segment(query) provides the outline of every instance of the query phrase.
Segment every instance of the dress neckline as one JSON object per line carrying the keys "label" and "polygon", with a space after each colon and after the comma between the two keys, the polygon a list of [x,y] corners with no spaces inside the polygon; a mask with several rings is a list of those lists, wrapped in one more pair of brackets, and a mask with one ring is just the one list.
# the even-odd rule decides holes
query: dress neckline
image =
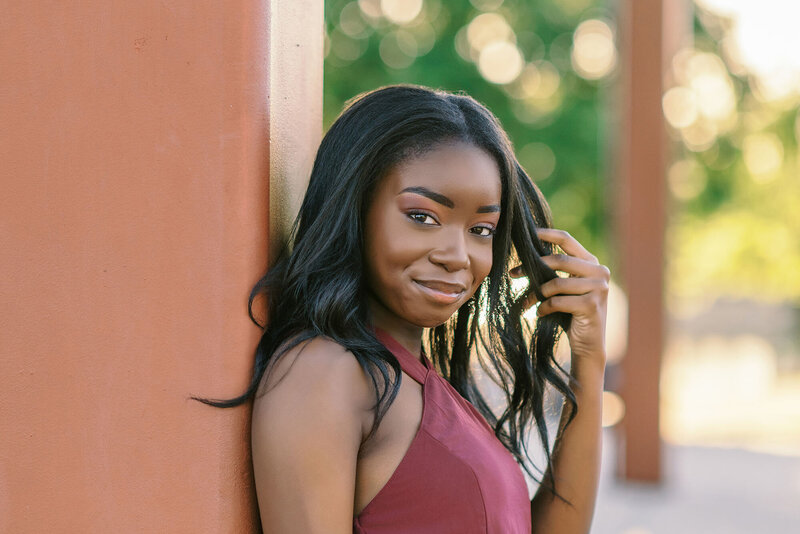
{"label": "dress neckline", "polygon": [[424,383],[426,375],[433,369],[432,363],[422,351],[419,358],[406,348],[387,332],[381,328],[373,327],[377,338],[398,360],[403,370],[418,382]]}

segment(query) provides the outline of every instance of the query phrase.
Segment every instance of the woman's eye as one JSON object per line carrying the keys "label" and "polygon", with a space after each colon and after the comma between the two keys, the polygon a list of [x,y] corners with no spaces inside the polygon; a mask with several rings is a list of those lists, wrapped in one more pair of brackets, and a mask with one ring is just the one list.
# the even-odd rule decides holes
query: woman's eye
{"label": "woman's eye", "polygon": [[419,223],[432,225],[437,224],[434,218],[424,213],[418,212],[413,212],[408,214],[408,217],[415,221]]}
{"label": "woman's eye", "polygon": [[484,237],[488,237],[494,235],[495,231],[494,228],[486,226],[478,226],[471,229],[472,233]]}

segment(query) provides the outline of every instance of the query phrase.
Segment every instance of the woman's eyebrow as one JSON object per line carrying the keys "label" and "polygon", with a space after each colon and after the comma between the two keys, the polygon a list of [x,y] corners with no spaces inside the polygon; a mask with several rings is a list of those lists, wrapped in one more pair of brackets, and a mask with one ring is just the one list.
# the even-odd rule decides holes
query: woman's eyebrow
{"label": "woman's eyebrow", "polygon": [[[452,209],[455,205],[453,201],[448,197],[424,187],[418,186],[404,188],[400,193],[412,193],[422,195],[444,206]],[[478,213],[493,213],[501,211],[501,207],[496,204],[480,206],[476,211]]]}
{"label": "woman's eyebrow", "polygon": [[408,187],[402,190],[401,193],[409,192],[424,196],[444,206],[452,209],[455,206],[453,201],[449,198],[441,194],[420,186]]}
{"label": "woman's eyebrow", "polygon": [[489,205],[481,206],[477,209],[477,213],[491,213],[498,212],[502,211],[500,205],[495,204],[493,205]]}

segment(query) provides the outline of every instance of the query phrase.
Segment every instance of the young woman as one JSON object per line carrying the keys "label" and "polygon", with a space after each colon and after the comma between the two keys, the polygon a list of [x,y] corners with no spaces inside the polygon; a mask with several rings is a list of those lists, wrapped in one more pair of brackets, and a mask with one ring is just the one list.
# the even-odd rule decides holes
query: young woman
{"label": "young woman", "polygon": [[[238,399],[206,402],[229,407],[254,398],[252,417],[252,456],[262,525],[266,533],[492,533],[588,533],[597,491],[601,445],[601,405],[605,358],[604,337],[609,271],[567,233],[551,228],[546,203],[517,161],[509,141],[495,117],[471,97],[415,86],[389,86],[362,95],[352,100],[322,140],[288,250],[251,292],[250,309],[257,294],[266,295],[268,316],[257,351],[251,386]],[[520,466],[525,467],[527,432],[535,425],[542,443],[549,443],[542,402],[548,386],[564,395],[565,407],[552,455],[548,452],[539,489],[531,502]],[[482,365],[505,392],[504,410],[494,412],[476,385],[475,365]],[[560,328],[567,333],[572,358],[569,373],[559,367],[552,354]],[[528,326],[521,313],[538,303],[536,327]],[[528,287],[520,293],[512,290],[510,277],[526,277]]]}

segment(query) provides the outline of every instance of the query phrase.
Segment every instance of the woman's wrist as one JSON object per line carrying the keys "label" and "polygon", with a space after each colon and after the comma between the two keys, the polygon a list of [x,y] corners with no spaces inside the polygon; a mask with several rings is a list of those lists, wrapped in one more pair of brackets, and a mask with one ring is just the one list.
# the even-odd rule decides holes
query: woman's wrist
{"label": "woman's wrist", "polygon": [[571,386],[576,394],[581,393],[602,392],[604,384],[606,356],[602,353],[590,357],[573,355],[570,372],[570,376]]}

